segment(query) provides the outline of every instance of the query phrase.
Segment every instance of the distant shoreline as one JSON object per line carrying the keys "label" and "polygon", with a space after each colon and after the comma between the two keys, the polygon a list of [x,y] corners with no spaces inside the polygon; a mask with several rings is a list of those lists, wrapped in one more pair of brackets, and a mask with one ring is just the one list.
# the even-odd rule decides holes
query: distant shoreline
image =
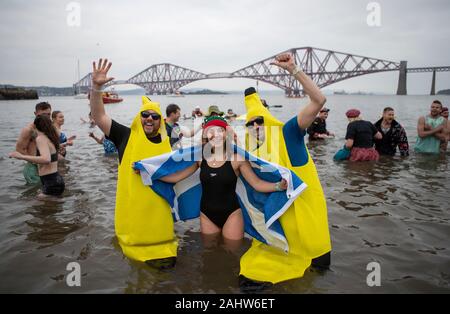
{"label": "distant shoreline", "polygon": [[[17,86],[9,84],[0,84],[0,89],[13,90],[32,90],[37,92],[37,98],[30,98],[35,100],[39,97],[55,97],[74,96],[74,92],[73,87],[61,87],[39,86]],[[200,89],[192,89],[180,90],[180,94],[177,96],[202,95],[230,95],[243,94],[243,91],[236,90],[226,91],[217,91],[204,88]],[[369,92],[349,92],[342,90],[330,90],[326,89],[322,91],[326,96],[395,96],[395,94],[389,94]],[[145,95],[145,91],[139,88],[124,91],[117,90],[115,91],[121,95]],[[260,90],[259,94],[268,95],[284,95],[283,90]],[[450,89],[445,89],[437,92],[434,96],[439,97],[446,96],[450,96]],[[431,96],[428,94],[410,94],[407,96]],[[1,95],[0,93],[0,99],[6,99]],[[168,94],[165,96],[169,96],[172,94]]]}

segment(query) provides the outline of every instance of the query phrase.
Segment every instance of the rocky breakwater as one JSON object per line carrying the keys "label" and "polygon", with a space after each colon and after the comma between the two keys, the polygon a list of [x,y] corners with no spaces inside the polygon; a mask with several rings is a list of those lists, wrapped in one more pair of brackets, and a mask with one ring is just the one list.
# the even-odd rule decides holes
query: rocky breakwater
{"label": "rocky breakwater", "polygon": [[9,100],[30,99],[39,99],[38,94],[36,90],[28,90],[23,88],[15,87],[0,87],[0,100]]}

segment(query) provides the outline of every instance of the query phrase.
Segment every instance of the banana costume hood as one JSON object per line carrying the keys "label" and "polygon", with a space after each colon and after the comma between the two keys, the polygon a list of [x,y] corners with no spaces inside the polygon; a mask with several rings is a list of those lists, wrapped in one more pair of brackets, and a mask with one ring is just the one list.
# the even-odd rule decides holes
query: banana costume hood
{"label": "banana costume hood", "polygon": [[311,264],[311,260],[321,256],[331,251],[331,245],[328,226],[326,202],[316,169],[303,140],[303,136],[298,126],[296,118],[284,124],[275,118],[263,105],[254,88],[246,89],[245,103],[247,110],[247,123],[256,117],[264,117],[264,139],[259,142],[252,136],[246,133],[246,149],[257,156],[285,167],[291,170],[301,178],[308,186],[305,190],[281,217],[280,220],[288,241],[290,249],[288,253],[254,240],[251,247],[242,257],[240,262],[241,266],[240,274],[252,280],[276,283],[287,280],[302,277],[305,271]]}
{"label": "banana costume hood", "polygon": [[[143,185],[140,175],[135,173],[132,167],[134,161],[171,152],[171,148],[166,131],[164,120],[158,103],[150,101],[148,97],[142,96],[142,106],[132,122],[130,135],[118,171],[115,217],[115,228],[119,243],[125,255],[133,260],[142,261],[177,256],[177,242],[174,232],[174,223],[168,203],[147,186]],[[156,144],[149,141],[142,126],[140,113],[147,110],[153,110],[161,116],[159,132],[161,136],[161,143]]]}

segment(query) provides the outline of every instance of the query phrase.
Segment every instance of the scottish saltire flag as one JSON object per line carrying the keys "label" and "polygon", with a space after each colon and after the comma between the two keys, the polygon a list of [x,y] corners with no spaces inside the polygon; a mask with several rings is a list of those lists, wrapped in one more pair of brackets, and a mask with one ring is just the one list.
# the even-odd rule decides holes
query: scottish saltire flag
{"label": "scottish saltire flag", "polygon": [[[289,247],[279,219],[292,203],[304,190],[307,186],[295,173],[286,168],[258,158],[239,147],[234,146],[234,151],[249,161],[256,175],[263,180],[271,182],[278,182],[283,178],[287,181],[288,187],[286,191],[267,193],[261,193],[252,188],[242,175],[237,180],[236,191],[243,215],[245,232],[252,237],[264,243],[281,249],[287,252]],[[175,184],[163,182],[159,179],[187,168],[202,158],[202,145],[182,149],[151,158],[135,162],[134,168],[140,170],[143,183],[150,186],[153,190],[170,204],[175,221],[193,219],[200,216],[200,204],[202,192],[199,169],[191,176]]]}

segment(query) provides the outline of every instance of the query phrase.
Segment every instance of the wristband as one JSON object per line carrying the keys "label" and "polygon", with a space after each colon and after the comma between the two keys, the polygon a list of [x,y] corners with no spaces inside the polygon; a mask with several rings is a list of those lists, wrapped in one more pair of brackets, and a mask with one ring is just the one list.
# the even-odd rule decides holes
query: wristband
{"label": "wristband", "polygon": [[294,69],[291,74],[294,76],[300,72],[301,72],[301,69],[296,65]]}
{"label": "wristband", "polygon": [[280,181],[276,183],[275,184],[275,190],[278,191],[283,191],[280,185],[281,185],[281,181]]}

